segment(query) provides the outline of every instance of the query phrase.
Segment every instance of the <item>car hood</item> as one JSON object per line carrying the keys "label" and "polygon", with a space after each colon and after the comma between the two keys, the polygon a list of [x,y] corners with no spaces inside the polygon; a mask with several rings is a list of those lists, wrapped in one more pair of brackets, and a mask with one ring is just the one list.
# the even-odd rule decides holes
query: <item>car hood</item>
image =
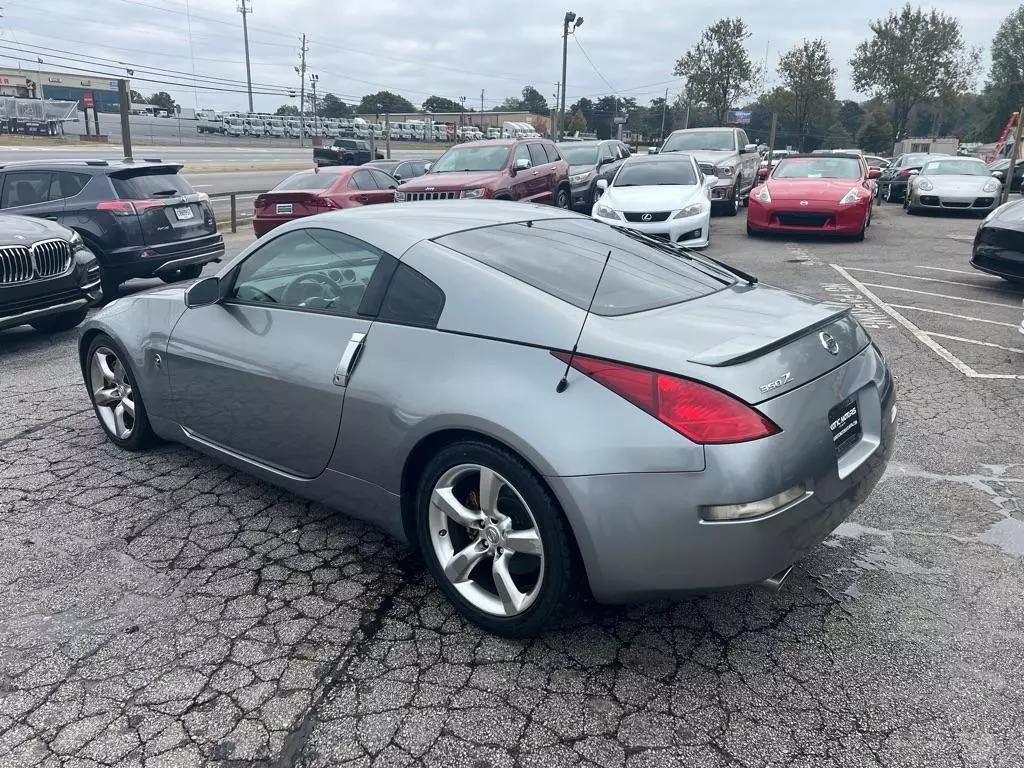
{"label": "car hood", "polygon": [[852,189],[861,183],[855,179],[769,179],[768,184],[769,192],[773,200],[790,200],[794,199],[830,202],[837,202]]}
{"label": "car hood", "polygon": [[467,172],[428,173],[410,180],[400,185],[399,189],[403,191],[425,191],[463,189],[486,185],[500,178],[503,171],[481,171]]}
{"label": "car hood", "polygon": [[51,238],[58,238],[70,241],[73,232],[60,224],[43,219],[17,215],[2,215],[0,219],[0,245],[28,245],[39,240]]}
{"label": "car hood", "polygon": [[611,187],[601,198],[602,203],[616,210],[625,211],[662,211],[679,209],[697,199],[702,191],[701,187],[694,185],[674,185],[666,186]]}
{"label": "car hood", "polygon": [[569,171],[570,175],[574,175],[591,171],[595,171],[595,165],[591,164],[583,164],[581,165],[571,165]]}
{"label": "car hood", "polygon": [[739,156],[737,152],[732,150],[716,151],[718,150],[674,150],[663,154],[672,154],[677,153],[690,155],[698,162],[717,164],[723,164],[729,161],[733,161],[737,160]]}
{"label": "car hood", "polygon": [[[929,176],[920,177],[921,181],[927,180],[931,182],[935,192],[946,194],[979,194],[986,183],[994,178],[989,176],[943,175]],[[991,190],[993,195],[995,190]]]}

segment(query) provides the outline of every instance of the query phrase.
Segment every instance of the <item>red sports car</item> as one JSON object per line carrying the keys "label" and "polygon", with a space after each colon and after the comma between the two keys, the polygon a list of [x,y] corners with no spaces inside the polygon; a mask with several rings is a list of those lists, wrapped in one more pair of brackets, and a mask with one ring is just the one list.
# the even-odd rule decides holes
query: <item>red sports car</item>
{"label": "red sports car", "polygon": [[797,155],[784,158],[761,183],[752,190],[749,199],[747,230],[749,236],[772,232],[789,233],[832,234],[863,239],[865,231],[870,222],[875,180],[880,173],[879,169],[869,169],[861,156],[853,154]]}
{"label": "red sports car", "polygon": [[394,202],[398,181],[382,170],[360,166],[334,166],[299,172],[286,178],[270,191],[259,195],[255,200],[253,222],[255,234],[261,236],[275,227],[294,219],[340,209],[372,204]]}

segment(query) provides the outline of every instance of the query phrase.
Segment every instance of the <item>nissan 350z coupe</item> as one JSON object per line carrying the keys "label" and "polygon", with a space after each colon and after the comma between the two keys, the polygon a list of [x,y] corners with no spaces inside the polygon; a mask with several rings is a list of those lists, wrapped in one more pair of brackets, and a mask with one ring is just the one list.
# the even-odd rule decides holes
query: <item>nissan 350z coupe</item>
{"label": "nissan 350z coupe", "polygon": [[847,308],[767,287],[737,270],[667,244],[548,206],[482,201],[449,201],[363,207],[283,224],[239,255],[214,277],[122,298],[87,319],[80,336],[81,369],[101,427],[113,444],[139,450],[157,437],[184,443],[271,482],[373,522],[420,549],[437,584],[464,617],[497,634],[534,634],[556,618],[575,585],[612,604],[760,582],[777,586],[795,561],[821,542],[869,492],[883,471],[893,443],[894,387],[886,362]]}

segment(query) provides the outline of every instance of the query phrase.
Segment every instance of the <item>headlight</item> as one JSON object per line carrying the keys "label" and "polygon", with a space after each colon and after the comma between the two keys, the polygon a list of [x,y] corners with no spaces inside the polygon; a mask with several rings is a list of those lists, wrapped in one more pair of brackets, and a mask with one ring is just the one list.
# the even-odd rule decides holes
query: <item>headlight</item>
{"label": "headlight", "polygon": [[673,218],[675,219],[684,218],[697,215],[703,212],[704,208],[703,204],[698,202],[687,206],[680,210]]}
{"label": "headlight", "polygon": [[731,177],[734,173],[736,167],[730,166],[720,166],[715,168],[715,173],[714,175],[720,179],[725,178]]}
{"label": "headlight", "polygon": [[485,197],[486,190],[483,188],[470,189],[462,190],[460,194],[460,198],[465,199],[473,199]]}
{"label": "headlight", "polygon": [[70,242],[72,247],[72,251],[76,251],[81,248],[84,248],[84,243],[82,238],[80,234],[76,231],[72,231]]}
{"label": "headlight", "polygon": [[771,203],[772,201],[768,188],[765,184],[759,187],[752,193],[754,198],[760,202],[767,203]]}
{"label": "headlight", "polygon": [[982,188],[984,192],[993,192],[998,190],[1001,186],[999,182],[995,179],[990,179],[984,184]]}
{"label": "headlight", "polygon": [[606,205],[598,203],[594,209],[594,214],[600,217],[616,219],[620,219],[621,218],[618,213]]}
{"label": "headlight", "polygon": [[569,178],[571,184],[579,184],[584,182],[590,179],[593,175],[593,171],[587,171],[582,173],[571,175]]}
{"label": "headlight", "polygon": [[846,205],[858,202],[861,198],[861,187],[853,187],[840,201],[840,205]]}
{"label": "headlight", "polygon": [[919,181],[916,186],[919,191],[933,191],[934,187],[933,183],[926,179]]}
{"label": "headlight", "polygon": [[406,201],[406,193],[400,190],[395,190],[395,202],[402,202]]}

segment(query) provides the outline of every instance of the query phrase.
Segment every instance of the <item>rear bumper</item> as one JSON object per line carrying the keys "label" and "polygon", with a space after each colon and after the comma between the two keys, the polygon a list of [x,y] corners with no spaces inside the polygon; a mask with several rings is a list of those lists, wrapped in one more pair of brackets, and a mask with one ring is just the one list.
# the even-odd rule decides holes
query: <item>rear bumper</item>
{"label": "rear bumper", "polygon": [[[836,206],[832,204],[821,204],[811,200],[807,206],[801,206],[799,201],[774,201],[770,204],[762,203],[751,196],[748,207],[747,223],[751,229],[760,232],[798,233],[807,234],[849,236],[857,235],[865,226],[868,208],[864,205]],[[787,214],[816,215],[829,218],[822,225],[813,224],[805,225],[787,223]]]}
{"label": "rear bumper", "polygon": [[971,264],[976,269],[996,276],[1018,280],[1024,280],[1024,252],[1017,251],[986,244],[976,244],[973,250]]}
{"label": "rear bumper", "polygon": [[219,233],[189,241],[149,246],[133,246],[106,253],[102,263],[103,268],[119,280],[150,277],[156,276],[178,268],[220,260],[224,256],[225,250],[223,238]]}
{"label": "rear bumper", "polygon": [[252,224],[255,236],[260,237],[275,228],[298,218],[304,218],[299,215],[294,215],[290,217],[262,217],[254,216],[252,219]]}
{"label": "rear bumper", "polygon": [[[869,346],[864,352],[823,377],[763,404],[760,409],[783,426],[783,432],[767,439],[731,446],[707,446],[707,468],[701,472],[601,475],[548,478],[569,519],[583,557],[592,592],[600,602],[628,602],[759,583],[786,569],[827,537],[867,497],[884,472],[894,444],[894,392],[891,377],[879,355]],[[741,503],[769,497],[801,483],[809,493],[789,505],[759,518],[713,523],[701,518],[701,506]],[[864,431],[862,439],[837,459],[832,445],[826,414],[836,402],[836,392],[856,392]],[[809,421],[806,413],[820,414]]]}

